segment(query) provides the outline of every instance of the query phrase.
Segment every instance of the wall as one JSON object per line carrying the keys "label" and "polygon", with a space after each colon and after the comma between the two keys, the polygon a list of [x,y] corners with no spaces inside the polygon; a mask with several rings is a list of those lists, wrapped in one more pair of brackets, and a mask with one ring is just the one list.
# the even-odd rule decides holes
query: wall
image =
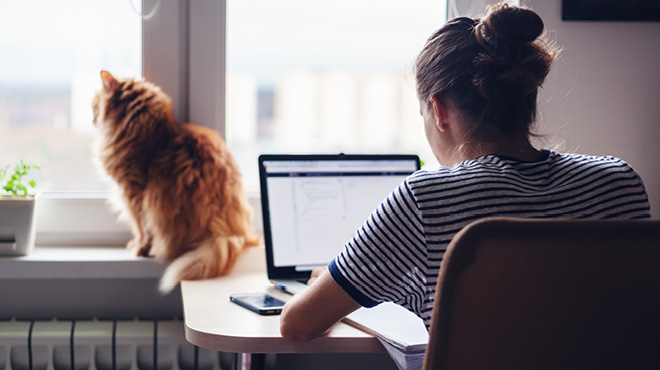
{"label": "wall", "polygon": [[565,22],[561,20],[561,0],[527,0],[527,4],[542,17],[551,36],[564,50],[549,76],[540,96],[539,124],[542,132],[553,134],[565,140],[563,150],[591,154],[617,156],[627,161],[638,171],[644,180],[651,204],[653,218],[660,219],[660,103],[660,71],[658,64],[660,57],[660,22]]}

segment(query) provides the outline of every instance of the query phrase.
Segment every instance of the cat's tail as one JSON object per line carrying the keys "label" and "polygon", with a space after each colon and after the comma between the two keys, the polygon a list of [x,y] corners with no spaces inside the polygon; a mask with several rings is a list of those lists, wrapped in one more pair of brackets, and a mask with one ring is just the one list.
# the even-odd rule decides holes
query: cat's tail
{"label": "cat's tail", "polygon": [[168,293],[173,290],[180,281],[185,280],[197,280],[216,277],[224,275],[230,272],[241,252],[247,247],[258,241],[251,238],[241,237],[234,237],[217,237],[208,239],[200,244],[198,247],[185,253],[174,260],[167,268],[160,281],[159,290],[164,294]]}

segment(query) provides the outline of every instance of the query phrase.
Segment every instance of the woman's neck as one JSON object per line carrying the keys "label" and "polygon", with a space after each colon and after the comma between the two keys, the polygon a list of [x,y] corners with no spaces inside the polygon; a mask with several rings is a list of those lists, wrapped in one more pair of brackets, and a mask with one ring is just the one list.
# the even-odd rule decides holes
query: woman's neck
{"label": "woman's neck", "polygon": [[524,161],[533,161],[537,159],[540,151],[532,146],[527,137],[514,140],[487,142],[481,143],[474,146],[468,151],[465,154],[466,159],[473,159],[480,156],[491,154],[497,154],[515,158]]}

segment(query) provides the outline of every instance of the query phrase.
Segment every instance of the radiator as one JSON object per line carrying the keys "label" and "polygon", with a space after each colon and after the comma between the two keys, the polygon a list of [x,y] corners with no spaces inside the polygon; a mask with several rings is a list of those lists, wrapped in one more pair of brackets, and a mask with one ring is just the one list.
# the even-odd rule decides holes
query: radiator
{"label": "radiator", "polygon": [[219,370],[233,368],[237,359],[235,354],[216,352],[194,346],[185,340],[183,322],[179,320],[33,320],[12,320],[0,321],[0,370]]}

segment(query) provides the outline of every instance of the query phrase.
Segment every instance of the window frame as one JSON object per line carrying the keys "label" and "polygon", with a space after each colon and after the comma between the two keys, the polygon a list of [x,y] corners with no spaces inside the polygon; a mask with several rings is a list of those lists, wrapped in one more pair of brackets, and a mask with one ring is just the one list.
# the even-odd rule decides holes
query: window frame
{"label": "window frame", "polygon": [[[224,138],[225,126],[225,61],[226,1],[142,0],[143,15],[158,6],[157,10],[151,18],[142,21],[142,42],[143,76],[161,87],[172,98],[176,119],[183,122],[193,122],[217,130]],[[110,193],[91,194],[87,193],[71,193],[67,194],[45,193],[40,196],[36,210],[36,246],[104,246],[125,244],[131,237],[129,226],[117,220],[117,213],[109,204]],[[255,212],[255,220],[259,229],[258,212]],[[258,199],[250,199],[253,206],[258,204]]]}

